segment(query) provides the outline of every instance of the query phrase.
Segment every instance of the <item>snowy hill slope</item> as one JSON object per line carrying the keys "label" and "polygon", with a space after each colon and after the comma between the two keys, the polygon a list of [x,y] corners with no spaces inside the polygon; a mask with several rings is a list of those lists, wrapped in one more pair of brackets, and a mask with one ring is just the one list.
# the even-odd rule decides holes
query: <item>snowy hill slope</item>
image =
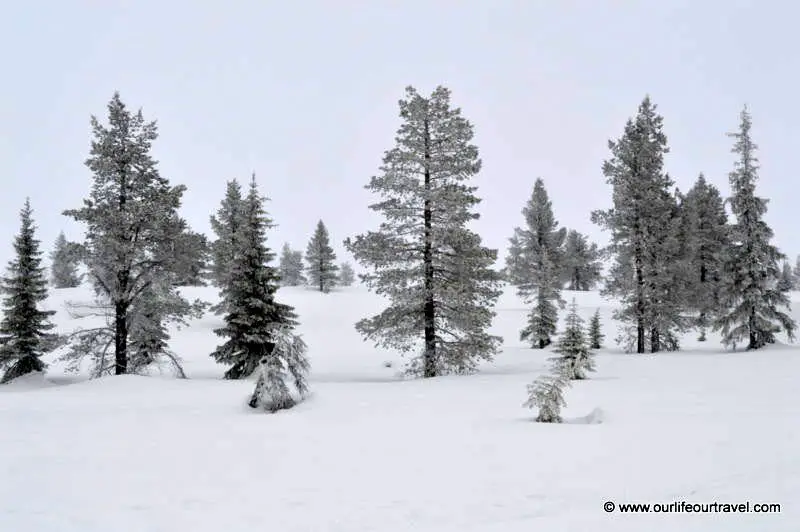
{"label": "snowy hill slope", "polygon": [[[91,380],[64,376],[55,364],[45,378],[28,378],[0,388],[0,530],[56,532],[231,531],[435,531],[439,532],[618,531],[800,531],[800,516],[795,508],[800,496],[800,349],[777,345],[758,353],[725,353],[714,336],[700,348],[689,335],[685,352],[638,357],[607,348],[598,355],[598,372],[567,391],[566,425],[531,423],[534,413],[522,408],[526,385],[543,370],[549,353],[529,349],[517,340],[527,310],[509,288],[500,301],[494,330],[505,338],[504,352],[474,376],[407,381],[397,378],[403,359],[362,341],[352,323],[380,309],[382,301],[359,287],[326,295],[295,288],[280,290],[279,298],[297,307],[312,363],[312,398],[294,409],[269,416],[245,407],[253,382],[220,381],[224,369],[207,356],[218,342],[212,331],[221,321],[211,314],[174,334],[172,347],[184,360],[189,380],[128,376]],[[606,503],[781,503],[782,513],[606,513]],[[64,308],[65,301],[90,300],[88,290],[55,290],[48,303],[62,332],[76,327]],[[576,298],[585,317],[600,308],[608,343],[613,346],[615,326],[609,322],[612,306],[594,293],[564,294]],[[603,423],[586,425],[581,418],[597,407],[603,410]],[[214,289],[186,289],[189,296],[216,300]]]}

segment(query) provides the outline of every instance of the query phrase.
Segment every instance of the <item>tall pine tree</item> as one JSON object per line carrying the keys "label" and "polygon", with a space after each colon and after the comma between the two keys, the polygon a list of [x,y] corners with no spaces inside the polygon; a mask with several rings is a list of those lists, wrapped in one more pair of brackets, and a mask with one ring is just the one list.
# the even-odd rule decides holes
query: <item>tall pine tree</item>
{"label": "tall pine tree", "polygon": [[308,245],[305,257],[307,264],[307,274],[309,283],[323,292],[327,292],[337,283],[339,266],[335,263],[336,259],[335,252],[331,246],[328,231],[322,220],[320,220],[317,225],[315,232]]}
{"label": "tall pine tree", "polygon": [[526,224],[524,228],[515,228],[510,241],[509,253],[506,262],[507,274],[511,284],[517,287],[518,294],[534,306],[529,314],[528,324],[521,332],[521,339],[530,341],[533,347],[544,348],[550,345],[555,334],[558,320],[558,309],[563,307],[565,303],[561,298],[563,245],[566,233],[566,228],[559,228],[552,211],[552,206],[541,178],[537,177],[531,197],[522,211]]}
{"label": "tall pine tree", "polygon": [[663,121],[649,97],[645,97],[635,118],[627,120],[622,138],[608,142],[612,157],[603,164],[603,172],[612,189],[612,209],[592,212],[592,221],[611,233],[610,251],[616,259],[609,272],[603,294],[621,299],[622,309],[615,312],[614,318],[628,325],[620,340],[631,350],[641,353],[677,348],[677,334],[685,325],[681,305],[684,293],[682,277],[681,246],[678,237],[680,218],[676,198],[671,191],[674,182],[663,170],[664,156],[668,151],[667,139],[663,132]]}
{"label": "tall pine tree", "polygon": [[39,247],[40,243],[35,236],[35,229],[30,202],[27,198],[21,213],[21,229],[14,242],[15,258],[9,263],[8,276],[2,279],[0,289],[5,297],[3,304],[3,317],[0,323],[0,367],[4,372],[1,382],[6,383],[28,373],[45,370],[46,366],[41,357],[55,347],[56,336],[49,332],[54,327],[48,319],[56,312],[41,310],[38,306],[48,297],[46,271],[42,264],[42,254]]}
{"label": "tall pine tree", "polygon": [[275,346],[274,337],[275,331],[283,327],[293,328],[296,324],[296,314],[291,306],[277,302],[274,296],[279,287],[279,275],[277,269],[269,264],[276,258],[266,243],[266,231],[274,225],[264,208],[265,198],[259,194],[256,181],[253,175],[247,196],[243,201],[241,223],[232,240],[232,261],[229,265],[226,284],[220,291],[226,313],[224,317],[225,325],[213,332],[227,340],[210,355],[219,363],[229,365],[224,375],[226,379],[240,379],[251,375],[265,357],[269,358]]}
{"label": "tall pine tree", "polygon": [[717,188],[706,181],[704,175],[700,174],[694,185],[686,195],[682,204],[682,214],[684,218],[684,240],[687,265],[686,276],[688,289],[686,295],[688,307],[696,313],[695,325],[700,329],[700,341],[706,340],[706,331],[720,306],[720,294],[725,256],[729,244],[727,218],[724,207],[724,202]]}
{"label": "tall pine tree", "polygon": [[722,297],[723,312],[715,322],[715,328],[722,332],[723,342],[726,346],[734,346],[742,340],[747,340],[747,350],[758,349],[775,341],[775,333],[784,330],[791,341],[794,337],[795,321],[779,308],[790,309],[789,297],[777,287],[781,273],[780,263],[786,258],[770,241],[774,234],[763,218],[767,210],[767,200],[757,196],[755,191],[759,167],[756,155],[757,146],[751,138],[751,117],[746,107],[741,111],[739,132],[728,134],[736,140],[732,151],[737,157],[733,171],[729,175],[732,197],[728,200],[735,220],[730,231],[731,243],[724,267],[724,285]]}
{"label": "tall pine tree", "polygon": [[67,240],[63,231],[61,231],[56,240],[54,249],[50,255],[51,263],[51,279],[54,288],[73,288],[80,285],[82,276],[80,275],[78,270],[80,262],[80,258],[77,246]]}
{"label": "tall pine tree", "polygon": [[437,87],[429,97],[424,97],[410,86],[399,104],[402,123],[396,138],[396,146],[385,153],[380,174],[372,178],[366,188],[382,196],[382,200],[369,207],[385,217],[378,229],[345,241],[345,245],[359,263],[369,269],[361,278],[369,288],[391,300],[389,306],[376,316],[362,320],[355,325],[358,331],[381,346],[408,352],[421,348],[422,356],[411,363],[408,372],[426,377],[472,371],[480,360],[489,360],[497,352],[501,339],[486,332],[494,315],[493,306],[500,294],[500,275],[491,268],[496,259],[496,251],[481,246],[481,240],[467,225],[480,216],[472,210],[480,201],[469,181],[482,169],[477,147],[472,144],[473,127],[450,102],[450,90]]}
{"label": "tall pine tree", "polygon": [[86,237],[83,248],[91,278],[98,293],[110,303],[111,320],[114,328],[115,374],[128,373],[128,346],[132,309],[141,295],[150,285],[171,277],[181,259],[172,249],[171,242],[180,237],[183,227],[176,220],[185,186],[171,186],[167,179],[161,176],[150,152],[153,142],[158,138],[156,122],[146,122],[141,111],[132,114],[121,100],[119,93],[115,93],[108,105],[108,126],[102,124],[95,116],[91,117],[93,136],[90,156],[85,163],[94,176],[89,197],[79,209],[68,210],[63,213],[86,225]]}

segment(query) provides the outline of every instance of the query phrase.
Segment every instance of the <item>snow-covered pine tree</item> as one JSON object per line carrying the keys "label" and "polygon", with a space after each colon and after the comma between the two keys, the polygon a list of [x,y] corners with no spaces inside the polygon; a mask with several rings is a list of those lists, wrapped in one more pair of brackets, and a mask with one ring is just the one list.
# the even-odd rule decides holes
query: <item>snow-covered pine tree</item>
{"label": "snow-covered pine tree", "polygon": [[746,106],[741,112],[739,132],[728,134],[736,140],[732,151],[738,157],[733,170],[729,175],[732,196],[728,199],[735,220],[730,229],[731,246],[724,266],[724,284],[722,296],[722,313],[714,323],[715,329],[721,331],[723,344],[730,347],[746,338],[748,350],[757,349],[775,341],[775,333],[784,330],[789,340],[793,340],[796,324],[789,314],[781,311],[781,307],[790,309],[789,297],[777,287],[781,272],[779,263],[786,258],[770,241],[774,234],[763,218],[767,210],[767,200],[755,195],[759,167],[756,155],[757,146],[751,138],[751,117]]}
{"label": "snow-covered pine tree", "polygon": [[567,289],[574,291],[588,291],[593,289],[600,280],[602,269],[601,256],[597,244],[589,242],[588,237],[574,230],[569,230],[565,238],[562,265],[563,270],[562,282],[566,282]]}
{"label": "snow-covered pine tree", "polygon": [[793,275],[792,268],[788,262],[784,260],[783,264],[780,277],[777,284],[777,289],[782,292],[788,292],[794,290],[794,280]]}
{"label": "snow-covered pine tree", "polygon": [[685,196],[681,206],[684,227],[682,235],[686,251],[687,271],[686,300],[689,308],[697,313],[695,324],[700,330],[699,341],[706,341],[706,331],[720,306],[720,293],[724,260],[729,244],[727,218],[724,207],[724,202],[717,188],[707,182],[703,174],[700,174],[694,185]]}
{"label": "snow-covered pine tree", "polygon": [[558,310],[565,305],[561,295],[563,264],[563,245],[566,234],[566,228],[559,228],[552,211],[552,206],[541,178],[536,178],[532,195],[522,211],[526,224],[524,228],[515,228],[510,244],[506,265],[511,284],[516,286],[518,294],[528,303],[534,303],[528,317],[528,325],[521,331],[520,338],[531,342],[532,347],[542,349],[550,345],[555,334],[558,320]]}
{"label": "snow-covered pine tree", "polygon": [[597,309],[590,320],[588,329],[589,343],[590,349],[598,349],[602,348],[602,342],[605,337],[602,332],[599,308]]}
{"label": "snow-covered pine tree", "polygon": [[292,307],[276,301],[275,294],[279,287],[279,275],[277,269],[269,264],[276,258],[266,243],[266,230],[274,225],[264,208],[265,197],[260,195],[253,175],[248,193],[242,204],[242,222],[233,239],[234,246],[226,285],[221,290],[221,297],[227,312],[224,317],[225,325],[213,332],[227,340],[210,355],[217,361],[230,366],[224,375],[226,379],[241,379],[252,374],[265,356],[269,357],[273,351],[275,339],[274,332],[282,326],[293,328],[296,324],[296,315]]}
{"label": "snow-covered pine tree", "polygon": [[50,332],[54,327],[49,318],[56,312],[39,309],[39,305],[48,296],[46,271],[42,264],[42,253],[35,235],[35,229],[30,202],[27,198],[21,213],[21,229],[14,242],[15,257],[8,265],[8,276],[3,278],[0,284],[0,291],[5,297],[3,303],[3,316],[0,322],[0,368],[5,372],[0,382],[7,383],[16,378],[32,372],[42,371],[47,367],[40,357],[56,347],[57,337]]}
{"label": "snow-covered pine tree", "polygon": [[306,284],[307,280],[304,274],[303,253],[298,250],[292,250],[288,243],[285,243],[282,249],[279,263],[280,279],[281,284],[285,286],[298,286]]}
{"label": "snow-covered pine tree", "polygon": [[50,253],[51,265],[51,279],[53,287],[58,289],[65,288],[73,288],[79,286],[82,280],[82,276],[79,272],[80,258],[75,244],[69,242],[62,230],[56,240],[54,250]]}
{"label": "snow-covered pine tree", "polygon": [[180,260],[174,281],[176,286],[206,286],[205,279],[208,275],[210,248],[206,236],[200,233],[194,232],[187,228],[181,235],[180,239],[173,242],[174,252]]}
{"label": "snow-covered pine tree", "polygon": [[538,415],[534,421],[548,423],[560,423],[563,421],[561,415],[561,409],[566,406],[564,395],[565,389],[571,386],[570,378],[555,367],[551,373],[542,375],[533,382],[527,386],[528,394],[528,398],[523,406],[529,408],[538,408]]}
{"label": "snow-covered pine tree", "polygon": [[[148,286],[173,277],[180,259],[172,250],[171,243],[180,237],[183,227],[175,222],[185,186],[173,186],[159,174],[156,162],[150,154],[152,144],[158,138],[156,122],[146,122],[141,111],[132,114],[120,99],[119,93],[115,93],[108,105],[108,127],[92,116],[93,137],[90,156],[85,163],[93,174],[93,182],[89,197],[81,208],[68,210],[63,213],[86,225],[86,240],[82,245],[90,277],[99,295],[108,301],[114,332],[115,374],[128,373],[128,348],[132,309]],[[75,340],[81,345],[85,343],[78,335]]]}
{"label": "snow-covered pine tree", "polygon": [[355,272],[352,266],[349,262],[342,262],[339,266],[338,284],[342,286],[351,286],[355,281]]}
{"label": "snow-covered pine tree", "polygon": [[800,254],[796,258],[795,265],[793,269],[793,289],[800,290]]}
{"label": "snow-covered pine tree", "polygon": [[608,249],[616,259],[609,272],[602,294],[621,299],[622,309],[615,312],[614,318],[628,325],[619,340],[638,353],[652,352],[677,348],[677,335],[685,326],[680,304],[685,291],[682,287],[683,262],[680,258],[681,246],[677,237],[680,219],[676,199],[670,190],[673,185],[671,178],[663,171],[663,159],[668,150],[666,137],[663,132],[663,121],[649,97],[645,97],[635,118],[627,121],[623,136],[615,141],[608,141],[613,156],[603,164],[603,172],[612,188],[613,207],[609,210],[592,212],[592,221],[611,233],[611,243]]}
{"label": "snow-covered pine tree", "polygon": [[305,257],[307,264],[307,274],[309,284],[317,288],[322,292],[329,292],[332,287],[336,285],[339,267],[335,264],[336,256],[334,251],[331,246],[328,231],[322,220],[320,220],[317,225],[315,232],[308,245]]}
{"label": "snow-covered pine tree", "polygon": [[[232,263],[235,259],[234,251],[236,234],[242,223],[243,202],[241,184],[234,178],[226,183],[226,193],[216,214],[210,216],[210,225],[217,238],[210,244],[210,253],[212,261],[210,276],[214,285],[220,288],[226,286]],[[216,308],[217,313],[222,313],[226,309]]]}
{"label": "snow-covered pine tree", "polygon": [[450,91],[444,87],[437,87],[430,97],[422,97],[413,87],[407,87],[404,99],[399,102],[402,121],[394,148],[385,153],[380,174],[373,177],[366,188],[380,195],[383,199],[369,208],[383,215],[384,221],[378,229],[345,241],[345,245],[359,263],[368,269],[360,278],[370,289],[390,300],[389,306],[376,316],[359,321],[355,327],[361,334],[383,347],[394,348],[406,353],[422,347],[422,356],[412,361],[406,371],[426,378],[449,373],[471,372],[480,360],[490,360],[498,349],[501,339],[486,332],[494,316],[493,307],[500,294],[500,275],[490,268],[496,260],[496,251],[481,246],[481,239],[466,226],[480,216],[472,210],[479,201],[469,181],[482,168],[477,147],[472,144],[473,127],[450,102]]}
{"label": "snow-covered pine tree", "polygon": [[310,369],[310,365],[306,356],[307,346],[300,336],[293,334],[292,329],[286,326],[282,326],[275,329],[272,333],[272,346],[261,358],[257,371],[257,382],[249,403],[252,408],[262,408],[271,412],[290,408],[298,403],[286,382],[291,379],[297,393],[301,399],[308,393],[308,387],[306,378]]}
{"label": "snow-covered pine tree", "polygon": [[582,380],[586,378],[588,372],[595,372],[594,356],[587,342],[583,324],[583,319],[579,316],[575,299],[573,299],[568,313],[565,320],[565,330],[558,340],[554,352],[561,356],[555,358],[553,362],[563,368],[563,372],[570,380]]}

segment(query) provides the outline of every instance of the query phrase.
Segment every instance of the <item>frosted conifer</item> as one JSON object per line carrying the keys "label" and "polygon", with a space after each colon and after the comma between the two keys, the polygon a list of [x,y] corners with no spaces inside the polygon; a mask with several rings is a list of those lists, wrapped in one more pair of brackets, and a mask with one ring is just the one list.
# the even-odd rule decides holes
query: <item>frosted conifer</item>
{"label": "frosted conifer", "polygon": [[566,229],[559,228],[552,211],[552,206],[544,186],[542,179],[536,179],[532,196],[522,211],[527,225],[523,228],[515,228],[506,262],[508,274],[512,284],[517,287],[517,292],[526,302],[534,305],[528,316],[528,324],[520,333],[521,340],[529,340],[533,347],[544,348],[551,344],[551,338],[555,335],[558,319],[558,311],[565,303],[560,296],[563,272],[562,257],[562,247],[566,234]]}
{"label": "frosted conifer", "polygon": [[339,267],[339,274],[338,283],[342,286],[351,286],[355,281],[355,273],[353,268],[350,263],[346,262],[342,262]]}
{"label": "frosted conifer", "polygon": [[[225,195],[216,214],[210,217],[211,227],[217,238],[211,243],[210,248],[212,263],[210,275],[214,285],[220,288],[226,286],[235,256],[236,249],[235,238],[243,223],[242,219],[244,207],[241,186],[238,180],[234,179],[227,182]],[[223,308],[218,308],[216,312],[224,312]]]}
{"label": "frosted conifer", "polygon": [[304,274],[303,255],[301,251],[291,249],[288,243],[284,243],[279,262],[280,280],[282,285],[287,286],[298,286],[306,284],[307,280]]}
{"label": "frosted conifer", "polygon": [[696,313],[695,324],[700,330],[699,341],[705,341],[707,329],[720,308],[720,292],[722,288],[723,265],[729,245],[727,218],[724,208],[724,202],[717,188],[707,182],[701,173],[692,189],[687,193],[681,205],[683,225],[681,238],[685,245],[686,277],[686,300],[688,307]]}
{"label": "frosted conifer", "polygon": [[16,378],[32,372],[42,371],[47,367],[40,358],[56,346],[56,336],[49,332],[54,327],[49,321],[54,312],[39,309],[39,304],[47,298],[47,282],[46,271],[41,262],[40,242],[35,238],[35,229],[30,203],[27,199],[21,213],[21,229],[14,241],[15,258],[8,265],[8,276],[3,278],[0,284],[0,290],[5,297],[3,303],[3,316],[0,322],[0,369],[5,370],[0,382],[6,383]]}
{"label": "frosted conifer", "polygon": [[217,348],[211,355],[217,362],[230,366],[224,375],[226,379],[240,379],[251,375],[265,357],[269,357],[274,347],[274,332],[282,326],[291,328],[296,325],[294,309],[289,305],[278,303],[275,299],[279,278],[276,268],[269,265],[274,259],[274,254],[266,245],[266,230],[274,225],[262,206],[266,198],[259,194],[254,175],[248,195],[243,201],[242,223],[233,241],[234,248],[227,281],[220,294],[226,310],[224,327],[215,330],[216,335],[227,338],[225,343]]}
{"label": "frosted conifer", "polygon": [[80,263],[79,248],[76,244],[68,242],[62,230],[59,234],[56,240],[54,250],[50,255],[51,263],[51,279],[54,288],[73,288],[79,286],[82,280],[82,275],[79,274],[78,269]]}
{"label": "frosted conifer", "polygon": [[322,220],[320,220],[317,225],[314,235],[308,245],[305,257],[307,264],[307,273],[309,284],[315,287],[322,292],[329,292],[331,288],[335,285],[338,279],[338,273],[339,267],[335,264],[336,256],[334,251],[331,246],[328,231]]}
{"label": "frosted conifer", "polygon": [[586,378],[586,373],[595,371],[594,357],[588,345],[583,326],[583,321],[577,311],[577,305],[574,298],[565,320],[565,329],[558,341],[554,351],[560,355],[554,362],[563,368],[563,372],[570,380],[581,380]]}
{"label": "frosted conifer", "polygon": [[775,333],[784,330],[789,340],[793,340],[796,324],[789,314],[782,312],[780,308],[790,309],[790,302],[786,293],[777,288],[781,273],[780,262],[786,258],[770,241],[774,233],[763,219],[767,209],[767,200],[756,196],[755,190],[759,167],[755,152],[757,148],[751,137],[751,118],[746,106],[740,116],[740,127],[738,132],[728,134],[736,140],[732,151],[737,157],[734,169],[729,175],[732,194],[729,202],[736,221],[731,227],[731,244],[724,267],[725,280],[721,299],[723,311],[714,324],[716,329],[722,332],[723,344],[731,346],[746,338],[748,350],[760,348],[775,341]]}
{"label": "frosted conifer", "polygon": [[306,380],[310,367],[306,356],[307,346],[300,336],[293,334],[292,329],[285,326],[279,326],[272,331],[272,340],[269,347],[259,362],[256,386],[249,403],[252,408],[261,408],[271,412],[290,408],[298,402],[287,383],[291,381],[299,398],[303,398],[308,392],[308,388]]}
{"label": "frosted conifer", "polygon": [[684,265],[678,231],[681,220],[676,198],[671,191],[674,181],[663,171],[664,155],[668,153],[667,140],[663,132],[663,121],[649,97],[645,97],[635,118],[627,121],[622,138],[608,143],[613,157],[603,163],[603,172],[612,188],[612,209],[592,212],[592,220],[611,233],[611,243],[608,249],[615,260],[608,274],[602,294],[620,299],[623,307],[615,313],[615,318],[626,325],[620,339],[628,349],[641,353],[678,349],[677,334],[686,328],[683,304],[684,288]]}
{"label": "frosted conifer", "polygon": [[578,291],[587,291],[592,290],[601,278],[602,266],[599,250],[597,244],[588,242],[588,237],[574,230],[569,230],[564,243],[562,266],[562,282],[567,282],[567,290]]}
{"label": "frosted conifer", "polygon": [[[173,247],[185,230],[185,225],[177,214],[185,187],[172,185],[159,174],[156,161],[151,156],[152,143],[158,138],[156,122],[146,122],[141,111],[131,114],[116,92],[108,105],[108,125],[101,124],[97,117],[92,117],[93,136],[90,156],[86,162],[94,177],[89,195],[81,208],[69,210],[63,213],[86,225],[86,240],[81,244],[90,277],[98,294],[107,304],[107,316],[113,330],[114,373],[128,374],[128,348],[132,312],[142,294],[153,283],[172,281],[182,262],[182,255]],[[77,335],[73,337],[80,349],[90,346],[103,351],[92,355],[103,359],[108,344],[97,340],[96,331],[86,331],[87,336]]]}
{"label": "frosted conifer", "polygon": [[372,178],[366,188],[382,196],[381,200],[369,207],[385,217],[378,229],[345,241],[345,246],[367,271],[360,276],[368,288],[390,300],[389,306],[378,315],[359,321],[355,327],[361,334],[379,345],[406,353],[421,350],[421,356],[410,363],[407,372],[427,378],[449,373],[472,372],[481,360],[490,360],[497,351],[501,339],[487,333],[494,315],[493,306],[500,294],[500,275],[491,268],[496,259],[496,251],[482,246],[480,237],[468,228],[468,224],[480,216],[473,210],[480,200],[469,180],[481,170],[478,148],[472,144],[473,127],[450,102],[450,90],[437,87],[429,97],[422,97],[413,87],[408,87],[404,99],[399,102],[402,124],[396,137],[396,146],[385,153],[380,173]]}
{"label": "frosted conifer", "polygon": [[593,315],[589,323],[588,336],[589,334],[589,345],[590,349],[598,349],[602,348],[602,342],[605,337],[602,333],[599,308]]}
{"label": "frosted conifer", "polygon": [[528,398],[523,406],[531,409],[538,408],[538,416],[534,419],[538,422],[551,423],[560,423],[563,421],[561,415],[561,409],[566,406],[566,402],[564,398],[564,393],[565,389],[571,386],[569,378],[563,374],[555,371],[549,374],[545,374],[539,377],[527,387],[528,393]]}
{"label": "frosted conifer", "polygon": [[782,292],[786,292],[790,291],[794,289],[794,281],[793,276],[792,269],[788,262],[784,262],[783,265],[780,277],[777,284],[777,289]]}

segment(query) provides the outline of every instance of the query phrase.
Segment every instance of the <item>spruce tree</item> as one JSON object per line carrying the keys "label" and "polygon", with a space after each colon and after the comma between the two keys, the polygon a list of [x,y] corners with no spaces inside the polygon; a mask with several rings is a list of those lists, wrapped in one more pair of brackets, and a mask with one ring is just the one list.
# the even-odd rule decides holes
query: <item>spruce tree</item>
{"label": "spruce tree", "polygon": [[679,234],[680,217],[676,198],[671,189],[673,181],[663,170],[664,155],[668,153],[667,140],[663,132],[663,119],[656,111],[656,107],[647,96],[640,105],[636,118],[628,120],[622,138],[608,142],[612,157],[603,164],[603,172],[612,189],[612,209],[592,212],[592,221],[611,233],[611,243],[608,250],[614,257],[602,294],[620,299],[623,306],[613,317],[627,325],[620,339],[628,348],[638,353],[655,352],[665,349],[677,349],[677,333],[686,328],[681,299],[685,293]]}
{"label": "spruce tree", "polygon": [[321,219],[317,225],[315,232],[308,245],[305,257],[307,264],[307,274],[310,285],[316,287],[321,292],[328,292],[337,283],[339,267],[335,264],[336,256],[330,242],[328,231]]}
{"label": "spruce tree", "polygon": [[210,355],[218,362],[230,366],[224,375],[226,379],[242,379],[252,374],[264,358],[272,356],[275,345],[274,332],[282,327],[292,328],[297,324],[293,307],[276,301],[275,294],[279,286],[279,275],[277,269],[270,265],[275,256],[266,243],[266,231],[274,225],[264,208],[265,198],[259,194],[254,175],[248,193],[242,204],[242,222],[233,239],[233,258],[228,271],[226,284],[220,292],[226,310],[224,327],[215,330],[216,335],[228,339]]}
{"label": "spruce tree", "polygon": [[43,371],[47,366],[40,358],[55,347],[56,336],[50,332],[54,327],[50,322],[50,317],[56,312],[41,310],[39,306],[48,296],[46,271],[42,264],[42,254],[39,247],[40,243],[35,236],[35,228],[30,201],[26,199],[21,215],[21,229],[14,242],[15,259],[10,262],[8,268],[8,276],[3,278],[0,289],[5,297],[3,304],[3,317],[0,323],[0,369],[5,370],[1,382],[7,383],[16,378],[32,372]]}
{"label": "spruce tree", "polygon": [[77,246],[67,240],[63,231],[61,231],[56,240],[54,249],[50,255],[51,263],[51,280],[54,288],[74,288],[81,284],[82,277],[78,271],[80,260],[79,252]]}
{"label": "spruce tree", "polygon": [[792,269],[788,262],[784,261],[780,277],[777,284],[777,289],[781,292],[788,292],[794,290],[794,281]]}
{"label": "spruce tree", "polygon": [[307,280],[304,274],[303,255],[301,251],[291,249],[288,243],[284,243],[279,262],[280,280],[282,285],[287,286],[298,286],[306,284]]}
{"label": "spruce tree", "polygon": [[573,299],[568,313],[565,320],[565,329],[558,341],[554,351],[560,355],[553,361],[557,364],[562,366],[564,374],[571,380],[581,380],[586,378],[586,373],[595,371],[594,357],[589,347],[584,331],[582,318],[578,314],[576,301]]}
{"label": "spruce tree", "polygon": [[352,266],[349,262],[342,262],[339,267],[339,271],[338,284],[342,286],[351,286],[355,281],[355,272]]}
{"label": "spruce tree", "polygon": [[292,333],[291,327],[283,326],[275,329],[272,333],[271,348],[267,349],[259,362],[256,385],[248,405],[254,408],[261,408],[271,412],[290,408],[298,403],[286,382],[291,380],[297,393],[301,399],[308,393],[308,386],[306,380],[310,365],[306,356],[307,347],[302,338]]}
{"label": "spruce tree", "polygon": [[175,266],[177,270],[174,281],[175,286],[206,286],[205,280],[209,275],[209,265],[210,247],[205,235],[191,231],[187,228],[173,244],[174,253],[180,259],[180,263]]}
{"label": "spruce tree", "polygon": [[[210,247],[212,262],[210,274],[213,284],[219,288],[226,286],[232,265],[235,258],[235,238],[242,224],[242,218],[244,209],[241,186],[238,180],[234,179],[226,183],[226,193],[216,214],[210,217],[211,227],[216,236]],[[220,307],[217,312],[225,312]]]}
{"label": "spruce tree", "polygon": [[526,224],[524,228],[515,228],[506,262],[508,274],[512,284],[517,287],[517,292],[526,302],[534,305],[528,316],[528,325],[521,331],[520,340],[529,340],[534,348],[545,348],[552,342],[551,337],[555,335],[558,319],[558,309],[563,307],[565,303],[561,297],[562,271],[562,249],[567,229],[559,228],[553,214],[552,206],[542,181],[539,177],[535,182],[532,196],[522,211]]}
{"label": "spruce tree", "polygon": [[600,254],[597,244],[588,242],[588,237],[574,230],[567,231],[564,246],[562,268],[562,282],[567,282],[567,290],[578,291],[587,291],[592,290],[601,278],[602,266]]}
{"label": "spruce tree", "polygon": [[781,273],[780,262],[786,258],[770,241],[774,234],[763,218],[767,210],[767,200],[756,196],[755,191],[759,167],[756,155],[757,146],[751,138],[751,118],[746,106],[741,113],[739,132],[728,134],[736,140],[732,151],[737,157],[733,171],[729,175],[732,197],[728,200],[735,219],[730,231],[731,243],[724,267],[724,285],[722,297],[722,313],[715,322],[715,329],[722,331],[723,345],[734,346],[746,338],[748,350],[761,348],[775,341],[775,333],[783,330],[792,341],[796,324],[792,318],[779,308],[790,309],[790,302],[786,293],[777,288]]}
{"label": "spruce tree", "polygon": [[684,233],[682,237],[685,246],[687,266],[686,275],[686,298],[688,307],[697,313],[695,324],[700,330],[699,341],[706,341],[706,331],[720,306],[720,294],[722,279],[722,270],[728,245],[728,225],[723,200],[717,188],[707,182],[703,174],[700,174],[693,187],[686,195],[681,205],[682,215],[684,219]]}
{"label": "spruce tree", "polygon": [[478,148],[472,144],[473,127],[450,102],[450,90],[437,87],[429,97],[422,97],[413,87],[408,87],[404,99],[399,102],[402,124],[396,137],[396,146],[385,153],[380,174],[372,178],[366,188],[383,198],[369,207],[385,217],[378,229],[345,241],[346,247],[367,271],[360,276],[368,288],[390,300],[389,306],[376,316],[362,320],[355,325],[359,332],[379,345],[406,353],[421,349],[421,357],[412,361],[407,370],[426,378],[449,373],[471,372],[481,360],[490,360],[498,349],[501,339],[487,333],[494,314],[493,307],[500,294],[500,275],[490,268],[496,260],[496,251],[481,246],[481,240],[467,225],[480,216],[473,210],[480,200],[469,180],[481,170]]}
{"label": "spruce tree", "polygon": [[590,349],[598,349],[602,348],[602,342],[605,337],[602,333],[599,308],[593,315],[589,323],[588,336],[589,334],[589,345]]}
{"label": "spruce tree", "polygon": [[795,265],[792,272],[793,274],[793,289],[797,290],[800,289],[800,254],[796,259]]}
{"label": "spruce tree", "polygon": [[538,408],[538,414],[534,421],[548,423],[561,423],[563,420],[561,416],[561,409],[566,406],[564,395],[565,389],[571,386],[570,380],[558,367],[554,367],[549,374],[542,375],[533,382],[527,386],[528,398],[523,406],[529,408]]}
{"label": "spruce tree", "polygon": [[[86,225],[86,240],[82,245],[91,280],[101,298],[109,303],[109,319],[113,326],[114,373],[121,374],[128,373],[128,353],[131,313],[140,297],[150,285],[172,278],[182,259],[172,245],[185,229],[177,213],[185,187],[171,185],[159,172],[151,153],[152,144],[158,137],[156,122],[146,122],[141,111],[131,113],[116,92],[108,105],[108,125],[102,124],[96,117],[92,117],[93,136],[90,156],[86,162],[93,175],[92,189],[82,208],[66,210],[64,214]],[[74,338],[82,346],[91,344],[105,351],[105,347],[78,335]]]}

